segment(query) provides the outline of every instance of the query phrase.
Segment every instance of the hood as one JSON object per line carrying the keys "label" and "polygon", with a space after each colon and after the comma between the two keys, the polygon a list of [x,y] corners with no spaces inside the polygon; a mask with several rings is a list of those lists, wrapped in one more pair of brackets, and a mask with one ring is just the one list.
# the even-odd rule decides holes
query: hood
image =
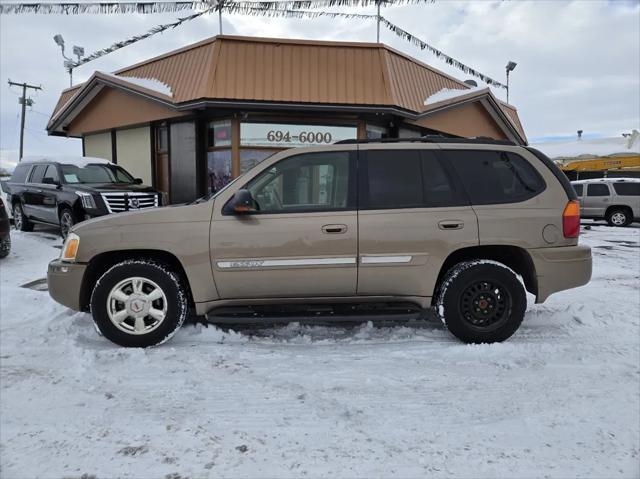
{"label": "hood", "polygon": [[177,223],[184,223],[210,221],[214,202],[212,201],[207,201],[202,203],[170,206],[154,208],[118,213],[95,218],[79,223],[73,227],[72,231],[80,235],[85,231],[104,228],[135,227],[146,224]]}
{"label": "hood", "polygon": [[153,187],[145,185],[114,183],[105,183],[101,184],[97,183],[83,184],[79,183],[75,184],[71,183],[72,184],[65,184],[66,187],[75,190],[89,192],[101,191],[107,192],[114,191],[137,192],[158,192]]}

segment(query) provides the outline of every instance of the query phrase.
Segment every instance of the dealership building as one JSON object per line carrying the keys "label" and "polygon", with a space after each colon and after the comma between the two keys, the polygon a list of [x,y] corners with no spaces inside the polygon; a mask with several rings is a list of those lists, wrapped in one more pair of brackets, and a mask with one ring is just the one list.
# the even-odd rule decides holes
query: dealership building
{"label": "dealership building", "polygon": [[324,145],[348,139],[411,137],[434,134],[456,137],[488,137],[526,144],[526,137],[516,109],[496,98],[489,88],[479,88],[457,79],[383,44],[276,39],[230,36],[217,36],[122,69],[112,74],[95,72],[88,81],[63,91],[47,126],[50,135],[82,138],[83,155],[109,159],[168,194],[172,203],[188,201],[217,189],[275,152],[290,147]]}

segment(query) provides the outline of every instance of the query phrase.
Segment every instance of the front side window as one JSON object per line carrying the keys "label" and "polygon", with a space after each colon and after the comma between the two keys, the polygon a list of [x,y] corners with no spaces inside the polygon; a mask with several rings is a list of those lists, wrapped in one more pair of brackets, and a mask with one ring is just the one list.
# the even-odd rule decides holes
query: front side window
{"label": "front side window", "polygon": [[449,162],[453,165],[469,196],[472,203],[478,205],[520,202],[531,198],[543,191],[546,185],[540,175],[530,163],[519,155],[502,151],[478,150],[450,150],[444,152]]}
{"label": "front side window", "polygon": [[134,184],[134,178],[122,168],[115,165],[91,164],[83,166],[65,164],[61,166],[62,175],[65,183],[72,184],[78,184],[93,183],[98,184],[103,183],[126,184]]}
{"label": "front side window", "polygon": [[636,182],[634,183],[614,183],[614,189],[617,195],[626,196],[640,196],[640,182]]}
{"label": "front side window", "polygon": [[59,182],[59,178],[57,170],[55,166],[56,165],[49,165],[47,168],[43,178],[47,178],[53,182],[53,183],[57,183]]}
{"label": "front side window", "polygon": [[29,183],[42,183],[42,180],[47,167],[47,165],[38,165],[33,168],[33,169],[30,176]]}
{"label": "front side window", "polygon": [[350,205],[349,197],[350,187],[350,154],[346,152],[325,152],[300,155],[283,160],[277,163],[252,180],[246,187],[251,193],[261,213],[286,213],[308,211],[326,211],[347,209]]}
{"label": "front side window", "polygon": [[610,194],[608,186],[605,184],[589,184],[587,188],[587,196],[609,196]]}

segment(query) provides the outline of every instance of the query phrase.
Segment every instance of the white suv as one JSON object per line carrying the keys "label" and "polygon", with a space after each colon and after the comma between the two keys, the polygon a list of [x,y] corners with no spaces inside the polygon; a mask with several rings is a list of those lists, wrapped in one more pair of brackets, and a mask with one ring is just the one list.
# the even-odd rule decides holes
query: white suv
{"label": "white suv", "polygon": [[606,219],[610,226],[626,226],[635,221],[640,221],[640,178],[601,178],[571,182],[581,206],[581,217],[591,219]]}

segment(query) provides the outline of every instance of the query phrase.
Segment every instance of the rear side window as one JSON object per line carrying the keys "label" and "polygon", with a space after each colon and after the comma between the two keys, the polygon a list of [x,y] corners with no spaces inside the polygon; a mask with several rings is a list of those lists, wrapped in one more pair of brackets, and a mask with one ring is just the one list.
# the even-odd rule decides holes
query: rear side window
{"label": "rear side window", "polygon": [[617,195],[626,196],[640,196],[640,182],[635,183],[613,183],[614,189]]}
{"label": "rear side window", "polygon": [[587,188],[587,196],[609,196],[610,194],[608,186],[605,184],[589,184]]}
{"label": "rear side window", "polygon": [[581,184],[574,184],[572,186],[578,197],[583,195],[583,185]]}
{"label": "rear side window", "polygon": [[29,181],[29,183],[42,183],[42,181],[47,165],[37,165],[33,168]]}
{"label": "rear side window", "polygon": [[11,182],[20,183],[25,183],[30,167],[27,163],[22,165],[17,165],[15,168],[11,178]]}
{"label": "rear side window", "polygon": [[421,207],[423,203],[423,192],[421,158],[419,150],[368,150],[366,154],[366,164],[361,174],[364,180],[361,186],[361,207],[371,209],[404,208]]}
{"label": "rear side window", "polygon": [[530,163],[519,155],[504,151],[451,150],[444,152],[459,175],[472,203],[477,205],[519,202],[532,198],[544,190],[546,185],[540,175]]}
{"label": "rear side window", "polygon": [[450,173],[444,167],[434,152],[427,150],[368,150],[363,155],[365,159],[360,166],[360,209],[390,209],[458,206],[468,204],[460,186],[454,182]]}

